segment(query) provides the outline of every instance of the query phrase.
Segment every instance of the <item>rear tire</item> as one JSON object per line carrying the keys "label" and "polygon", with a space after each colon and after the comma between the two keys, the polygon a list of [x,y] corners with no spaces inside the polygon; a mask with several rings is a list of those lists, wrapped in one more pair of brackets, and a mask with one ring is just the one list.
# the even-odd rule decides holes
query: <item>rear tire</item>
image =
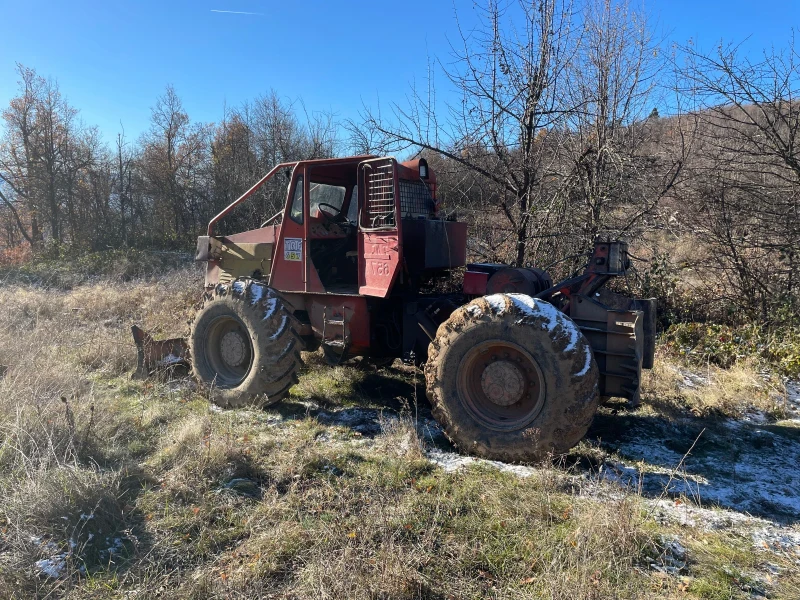
{"label": "rear tire", "polygon": [[275,291],[263,284],[249,279],[238,279],[230,285],[218,284],[213,291],[206,294],[204,305],[193,321],[189,344],[193,373],[197,380],[211,387],[211,401],[222,407],[231,408],[246,406],[265,407],[276,403],[285,397],[290,389],[297,381],[297,373],[302,366],[300,353],[303,343],[296,331],[297,321],[288,309],[286,303]]}
{"label": "rear tire", "polygon": [[512,462],[533,462],[567,451],[586,434],[597,408],[599,372],[588,343],[574,322],[549,303],[520,294],[497,294],[477,299],[458,309],[439,327],[436,338],[431,342],[425,372],[428,396],[433,406],[433,414],[451,441],[463,451],[487,458]]}

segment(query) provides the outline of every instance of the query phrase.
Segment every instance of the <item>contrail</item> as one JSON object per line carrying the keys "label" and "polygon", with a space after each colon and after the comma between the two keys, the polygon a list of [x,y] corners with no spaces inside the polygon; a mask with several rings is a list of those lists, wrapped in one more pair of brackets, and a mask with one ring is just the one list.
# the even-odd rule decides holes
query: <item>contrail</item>
{"label": "contrail", "polygon": [[235,14],[246,15],[261,16],[265,16],[261,13],[247,12],[239,11],[221,10],[211,9],[211,11],[209,12],[222,13]]}

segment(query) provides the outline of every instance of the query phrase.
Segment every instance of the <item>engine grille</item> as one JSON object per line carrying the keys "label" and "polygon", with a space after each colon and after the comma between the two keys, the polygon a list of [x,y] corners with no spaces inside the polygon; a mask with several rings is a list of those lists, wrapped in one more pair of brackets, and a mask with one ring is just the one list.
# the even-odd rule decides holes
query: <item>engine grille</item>
{"label": "engine grille", "polygon": [[401,203],[401,214],[405,217],[431,217],[435,214],[434,202],[428,187],[422,180],[416,180],[418,181],[401,179],[399,182],[399,187]]}
{"label": "engine grille", "polygon": [[394,171],[392,162],[388,161],[378,165],[371,171],[366,174],[367,194],[365,205],[365,220],[364,225],[369,228],[395,227],[395,221]]}

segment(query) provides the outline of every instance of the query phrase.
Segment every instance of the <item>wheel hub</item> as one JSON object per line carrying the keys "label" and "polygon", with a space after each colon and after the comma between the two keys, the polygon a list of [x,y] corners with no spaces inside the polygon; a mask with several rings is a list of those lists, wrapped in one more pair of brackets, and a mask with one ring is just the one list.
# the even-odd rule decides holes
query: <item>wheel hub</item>
{"label": "wheel hub", "polygon": [[499,360],[488,365],[481,376],[481,386],[484,393],[491,402],[500,406],[511,406],[521,399],[525,390],[525,375],[515,363],[507,360]]}
{"label": "wheel hub", "polygon": [[457,383],[459,394],[465,408],[483,427],[495,430],[517,430],[526,426],[537,416],[544,406],[545,394],[542,371],[533,356],[524,348],[508,340],[485,340],[471,348],[461,360],[458,368]]}
{"label": "wheel hub", "polygon": [[223,335],[220,344],[220,351],[223,361],[228,365],[232,367],[237,367],[243,363],[247,354],[247,345],[242,335],[237,331],[230,331]]}

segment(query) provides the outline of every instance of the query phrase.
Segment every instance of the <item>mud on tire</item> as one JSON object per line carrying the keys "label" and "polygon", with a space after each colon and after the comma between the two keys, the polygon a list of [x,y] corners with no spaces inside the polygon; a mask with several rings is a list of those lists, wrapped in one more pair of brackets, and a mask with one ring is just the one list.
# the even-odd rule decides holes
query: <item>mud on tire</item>
{"label": "mud on tire", "polygon": [[427,391],[435,416],[450,440],[465,452],[492,459],[516,462],[530,462],[544,459],[549,455],[565,452],[584,436],[597,409],[599,372],[588,343],[573,321],[548,303],[522,294],[496,294],[477,299],[455,311],[439,328],[435,339],[431,342],[425,372]]}
{"label": "mud on tire", "polygon": [[300,352],[303,347],[302,341],[297,333],[297,320],[291,313],[286,303],[275,291],[263,284],[249,279],[239,279],[229,285],[221,284],[206,294],[203,306],[194,319],[189,341],[193,375],[201,382],[211,387],[211,400],[221,407],[268,406],[280,401],[297,381],[297,373],[302,365]]}

